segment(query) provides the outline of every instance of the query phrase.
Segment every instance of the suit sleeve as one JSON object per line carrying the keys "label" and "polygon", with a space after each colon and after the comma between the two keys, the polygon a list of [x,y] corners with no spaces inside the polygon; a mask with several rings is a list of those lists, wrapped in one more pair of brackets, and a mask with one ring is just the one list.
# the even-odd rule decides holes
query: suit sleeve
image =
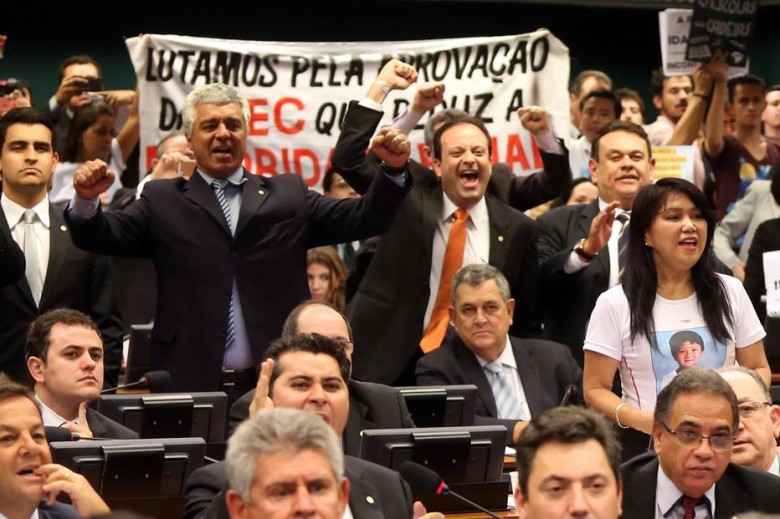
{"label": "suit sleeve", "polygon": [[379,165],[365,154],[370,142],[370,139],[382,117],[383,113],[360,105],[352,100],[344,119],[344,123],[339,135],[332,158],[332,168],[337,172],[360,194],[365,194],[374,178],[379,172]]}
{"label": "suit sleeve", "polygon": [[[223,488],[227,483],[226,479],[216,476],[210,465],[193,471],[185,484],[185,505],[183,519],[210,519],[219,517],[218,511],[224,506],[224,495]],[[222,503],[217,499],[222,498]]]}
{"label": "suit sleeve", "polygon": [[14,283],[24,275],[25,267],[25,259],[24,254],[12,237],[9,231],[4,224],[0,226],[0,287]]}
{"label": "suit sleeve", "polygon": [[89,312],[98,326],[103,340],[104,350],[104,387],[114,387],[118,385],[120,369],[123,355],[123,347],[124,327],[116,290],[116,281],[112,263],[107,256],[95,256],[93,261],[88,298]]}
{"label": "suit sleeve", "polygon": [[517,176],[510,172],[512,176],[509,191],[509,202],[511,206],[519,210],[524,211],[540,205],[566,193],[571,183],[571,175],[568,158],[568,149],[562,154],[550,153],[540,150],[544,170],[525,176]]}

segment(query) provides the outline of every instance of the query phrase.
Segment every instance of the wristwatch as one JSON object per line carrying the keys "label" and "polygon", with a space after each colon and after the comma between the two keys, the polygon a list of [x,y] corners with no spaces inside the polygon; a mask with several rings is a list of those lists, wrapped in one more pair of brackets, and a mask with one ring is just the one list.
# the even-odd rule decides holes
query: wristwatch
{"label": "wristwatch", "polygon": [[573,250],[583,261],[588,262],[592,261],[596,257],[598,253],[590,254],[584,250],[584,245],[586,241],[586,238],[582,238],[575,246]]}

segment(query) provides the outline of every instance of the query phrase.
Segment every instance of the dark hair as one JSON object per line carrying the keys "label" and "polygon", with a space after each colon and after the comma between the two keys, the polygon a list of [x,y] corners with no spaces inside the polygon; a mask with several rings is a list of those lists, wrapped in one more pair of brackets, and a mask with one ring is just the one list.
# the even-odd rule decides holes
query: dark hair
{"label": "dark hair", "polygon": [[332,166],[327,168],[323,176],[322,181],[322,188],[324,193],[330,192],[332,188],[333,178],[335,171]]}
{"label": "dark hair", "polygon": [[568,201],[572,194],[575,188],[580,184],[587,182],[593,184],[592,179],[585,177],[579,177],[573,180],[572,180],[568,188],[565,193],[558,197],[553,200],[550,206],[550,209],[567,205]]}
{"label": "dark hair", "polygon": [[685,343],[697,344],[701,346],[703,352],[705,348],[703,339],[698,333],[688,330],[683,330],[677,332],[670,337],[669,344],[672,355],[676,355],[682,345]]}
{"label": "dark hair", "polygon": [[563,406],[549,409],[533,417],[520,436],[516,448],[516,463],[518,474],[518,484],[524,495],[528,496],[528,483],[536,453],[543,445],[553,442],[567,444],[579,444],[591,439],[596,440],[603,448],[616,481],[620,481],[621,444],[613,428],[602,415],[591,409],[578,406]]}
{"label": "dark hair", "polygon": [[598,82],[604,84],[607,90],[612,88],[612,79],[605,73],[599,70],[584,70],[579,73],[572,82],[569,89],[569,93],[579,97],[582,87],[585,81],[590,78],[595,78]]}
{"label": "dark hair", "polygon": [[328,355],[334,358],[338,364],[340,373],[345,383],[349,380],[351,367],[344,348],[340,343],[327,337],[317,334],[300,333],[288,338],[281,338],[273,341],[266,352],[266,359],[273,359],[275,363],[269,382],[269,395],[272,395],[274,383],[282,373],[282,369],[279,359],[284,353],[293,352],[305,352]]}
{"label": "dark hair", "polygon": [[707,224],[706,242],[702,256],[690,271],[700,311],[714,339],[725,343],[730,335],[728,327],[733,323],[733,315],[724,284],[716,273],[712,250],[712,242],[716,221],[708,201],[700,189],[688,181],[676,178],[663,178],[639,190],[632,207],[626,263],[621,282],[629,304],[631,319],[631,337],[646,336],[654,346],[658,347],[651,333],[654,327],[653,311],[658,285],[657,273],[651,249],[645,245],[645,236],[671,195],[676,194],[684,196],[690,200],[702,214]]}
{"label": "dark hair", "polygon": [[458,117],[445,123],[434,133],[433,146],[433,154],[435,158],[441,160],[441,138],[444,132],[457,125],[464,124],[470,124],[475,126],[480,129],[487,139],[488,155],[492,155],[492,140],[489,132],[481,119],[470,115],[465,114],[461,117]]}
{"label": "dark hair", "polygon": [[426,122],[423,129],[424,135],[424,142],[432,151],[433,149],[434,136],[436,131],[436,126],[445,124],[468,116],[468,113],[460,109],[454,108],[446,108],[434,113]]}
{"label": "dark hair", "polygon": [[599,160],[599,148],[601,138],[607,134],[619,131],[623,131],[635,134],[643,139],[646,143],[648,154],[648,160],[652,159],[652,148],[646,132],[641,126],[629,121],[624,121],[617,119],[602,127],[597,133],[592,143],[591,158],[598,162]]}
{"label": "dark hair", "polygon": [[728,399],[732,412],[733,433],[737,430],[739,423],[739,415],[737,398],[733,390],[723,377],[714,369],[693,367],[681,371],[672,379],[670,383],[661,390],[657,397],[654,415],[654,420],[657,424],[662,422],[668,425],[668,420],[673,406],[679,395],[697,393],[704,393],[716,396],[722,396]]}
{"label": "dark hair", "polygon": [[21,397],[29,399],[33,403],[40,414],[40,404],[35,400],[34,393],[30,387],[17,382],[11,379],[6,373],[0,372],[0,402],[16,397]]}
{"label": "dark hair", "polygon": [[728,80],[728,101],[733,103],[733,98],[736,87],[740,85],[754,85],[760,87],[764,96],[766,92],[766,86],[764,80],[757,76],[748,74],[746,75],[734,77]]}
{"label": "dark hair", "polygon": [[25,358],[34,357],[40,358],[45,363],[47,359],[48,349],[50,345],[50,336],[52,328],[58,324],[81,327],[93,330],[98,336],[102,342],[102,337],[97,325],[90,316],[79,311],[68,308],[58,308],[46,312],[37,317],[30,325],[28,329],[25,347]]}
{"label": "dark hair", "polygon": [[340,315],[344,321],[348,332],[348,337],[351,342],[353,339],[351,326],[347,317],[332,304],[326,301],[317,301],[309,299],[297,305],[288,316],[283,324],[281,338],[289,341],[294,335],[298,334],[298,322],[300,314],[308,307],[318,305],[328,307]]}
{"label": "dark hair", "polygon": [[[638,104],[641,114],[644,115],[645,109],[643,100],[638,92],[632,89],[627,88],[616,89],[613,93],[621,103],[623,99],[627,99],[635,101]],[[622,104],[621,106],[621,114],[622,112]]]}
{"label": "dark hair", "polygon": [[94,59],[87,55],[81,54],[83,55],[76,55],[70,56],[63,60],[60,65],[59,76],[60,83],[64,77],[65,69],[70,66],[76,64],[90,64],[94,65],[98,72],[99,78],[102,78],[102,73],[101,69],[99,65]]}
{"label": "dark hair", "polygon": [[606,90],[593,90],[583,97],[579,102],[581,112],[584,108],[585,104],[590,100],[594,98],[607,100],[612,102],[615,119],[619,119],[622,111],[622,107],[619,100],[613,92]]}
{"label": "dark hair", "polygon": [[780,91],[780,84],[775,84],[771,86],[767,88],[766,87],[765,95],[771,92],[778,91]]}
{"label": "dark hair", "polygon": [[[81,106],[75,110],[64,144],[60,158],[64,162],[78,162],[78,154],[84,132],[102,116],[109,116],[113,118],[115,115],[113,110],[106,104],[102,102],[95,102],[88,105]],[[100,157],[102,160],[106,157]]]}
{"label": "dark hair", "polygon": [[[668,79],[673,76],[669,76],[665,75],[662,66],[652,71],[651,75],[650,84],[650,89],[652,97],[658,96],[662,96],[663,92],[664,82]],[[685,75],[683,76],[675,76],[673,77],[685,77],[689,78],[692,86],[693,86],[693,77],[689,75]]]}
{"label": "dark hair", "polygon": [[8,129],[11,125],[15,124],[34,125],[39,124],[45,126],[51,132],[51,142],[53,143],[55,139],[55,129],[53,124],[50,119],[41,112],[31,107],[23,107],[21,108],[14,108],[8,111],[0,120],[0,154],[2,154],[2,149],[4,145]]}

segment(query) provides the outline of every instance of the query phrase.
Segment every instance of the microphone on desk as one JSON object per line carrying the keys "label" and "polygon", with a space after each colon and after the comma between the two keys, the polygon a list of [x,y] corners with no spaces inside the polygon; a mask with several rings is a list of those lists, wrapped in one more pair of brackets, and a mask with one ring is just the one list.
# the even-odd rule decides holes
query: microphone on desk
{"label": "microphone on desk", "polygon": [[114,391],[119,389],[136,388],[146,388],[153,390],[168,385],[170,382],[171,377],[168,371],[149,371],[140,377],[138,381],[127,384],[120,385],[113,388],[108,388],[101,391],[101,394]]}
{"label": "microphone on desk", "polygon": [[580,391],[577,385],[571,383],[566,389],[563,397],[559,405],[560,406],[564,406],[571,405],[575,399],[579,398],[580,394]]}
{"label": "microphone on desk", "polygon": [[45,435],[48,443],[59,441],[67,441],[90,440],[98,441],[99,440],[111,440],[116,438],[85,437],[83,437],[63,427],[53,426],[45,426]]}
{"label": "microphone on desk", "polygon": [[404,480],[405,479],[412,489],[417,489],[425,491],[432,491],[439,495],[450,495],[467,504],[477,510],[488,515],[493,518],[500,519],[500,517],[487,509],[452,491],[443,480],[438,473],[427,467],[411,461],[404,461],[399,471]]}

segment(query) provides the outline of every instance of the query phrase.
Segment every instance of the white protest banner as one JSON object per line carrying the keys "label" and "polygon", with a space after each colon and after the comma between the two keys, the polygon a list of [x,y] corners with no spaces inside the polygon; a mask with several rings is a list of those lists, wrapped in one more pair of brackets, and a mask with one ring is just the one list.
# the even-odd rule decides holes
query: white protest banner
{"label": "white protest banner", "polygon": [[[688,45],[688,38],[693,16],[693,10],[670,8],[659,12],[659,30],[663,72],[667,76],[692,75],[697,62],[685,59]],[[749,59],[744,67],[729,66],[729,77],[745,75],[749,72]]]}
{"label": "white protest banner", "polygon": [[[435,109],[457,107],[483,119],[493,138],[493,160],[509,163],[518,175],[541,169],[541,159],[535,143],[521,125],[515,112],[521,106],[536,104],[547,108],[558,136],[569,135],[568,81],[569,77],[569,49],[546,29],[526,34],[496,37],[387,42],[291,43],[227,40],[171,35],[144,35],[125,40],[138,79],[141,102],[141,165],[149,165],[159,140],[170,131],[181,127],[181,110],[185,96],[197,85],[221,81],[235,86],[249,101],[252,112],[244,167],[254,173],[272,175],[289,172],[301,174],[308,185],[317,189],[331,156],[349,100],[361,99],[383,65],[392,57],[415,65],[419,73],[418,82],[442,81],[445,85],[444,103]],[[409,106],[417,87],[413,86],[404,92],[392,92],[384,104],[385,114],[380,124],[387,124]],[[412,158],[422,162],[422,125],[428,119],[425,115],[410,136],[413,147]]]}

